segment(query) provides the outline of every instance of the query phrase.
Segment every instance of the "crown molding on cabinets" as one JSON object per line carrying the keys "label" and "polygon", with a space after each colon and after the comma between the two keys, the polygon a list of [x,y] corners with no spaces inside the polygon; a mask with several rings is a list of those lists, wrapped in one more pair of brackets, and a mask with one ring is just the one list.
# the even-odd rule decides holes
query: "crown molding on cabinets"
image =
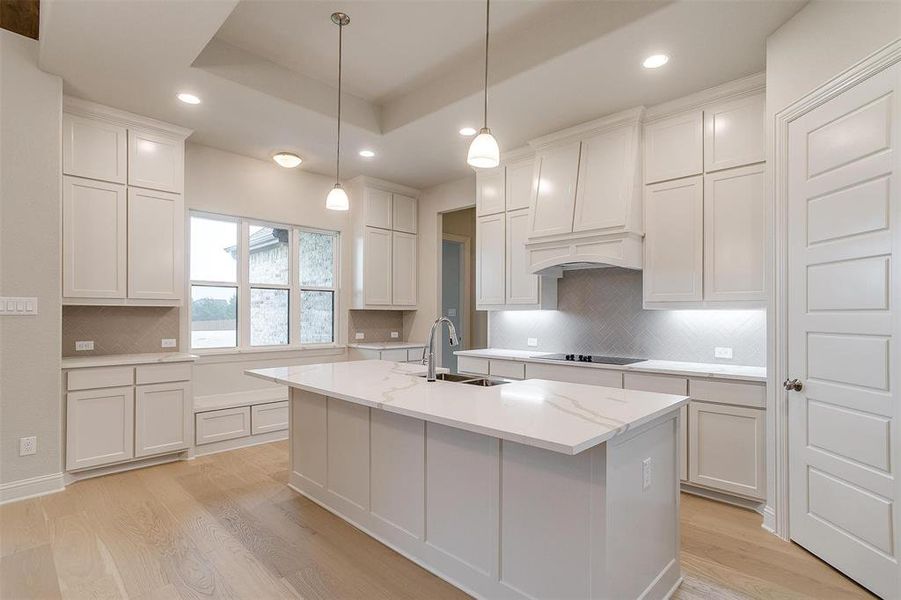
{"label": "crown molding on cabinets", "polygon": [[626,110],[598,119],[584,123],[528,141],[529,146],[536,151],[570,142],[578,142],[585,138],[627,125],[636,125],[641,123],[646,109],[642,106]]}
{"label": "crown molding on cabinets", "polygon": [[374,188],[393,193],[395,193],[418,199],[421,193],[420,190],[374,177],[360,175],[350,180],[347,184],[358,186],[361,188]]}
{"label": "crown molding on cabinets", "polygon": [[650,107],[644,112],[644,123],[652,122],[684,112],[701,108],[714,102],[730,99],[736,99],[753,95],[764,91],[766,87],[766,77],[765,72],[761,72],[717,86],[668,102]]}
{"label": "crown molding on cabinets", "polygon": [[535,151],[531,146],[528,145],[504,152],[501,156],[501,163],[506,164],[513,162],[517,162],[523,160],[529,160],[535,157]]}
{"label": "crown molding on cabinets", "polygon": [[186,138],[192,134],[194,130],[181,127],[151,118],[138,115],[96,103],[69,96],[64,96],[63,103],[64,112],[71,114],[103,121],[128,128],[135,128],[168,136],[174,136],[180,138]]}

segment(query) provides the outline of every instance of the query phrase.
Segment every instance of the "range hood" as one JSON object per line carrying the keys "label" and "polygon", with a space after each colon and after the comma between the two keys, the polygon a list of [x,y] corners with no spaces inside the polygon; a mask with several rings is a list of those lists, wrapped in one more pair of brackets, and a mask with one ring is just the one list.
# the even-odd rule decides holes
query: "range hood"
{"label": "range hood", "polygon": [[643,247],[640,156],[641,145],[640,126],[644,108],[639,107],[530,141],[535,153],[531,209],[528,238],[525,244],[530,270],[533,274],[561,276],[563,270],[608,267],[642,269]]}

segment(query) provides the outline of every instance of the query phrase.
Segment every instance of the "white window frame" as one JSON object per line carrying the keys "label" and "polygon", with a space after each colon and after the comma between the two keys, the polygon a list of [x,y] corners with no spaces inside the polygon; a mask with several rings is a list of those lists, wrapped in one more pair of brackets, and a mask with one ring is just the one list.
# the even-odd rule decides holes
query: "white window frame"
{"label": "white window frame", "polygon": [[[250,218],[193,210],[189,210],[187,217],[187,279],[187,343],[190,352],[201,355],[303,350],[341,347],[337,340],[340,329],[341,235],[339,231],[273,222]],[[195,217],[238,223],[237,250],[238,254],[236,282],[221,282],[190,279],[191,220]],[[196,348],[192,347],[192,288],[196,286],[237,287],[237,343],[236,347]],[[249,269],[249,230],[251,226],[269,227],[289,230],[288,284],[251,283]],[[288,344],[264,345],[251,346],[250,305],[251,288],[287,290],[289,295]],[[300,286],[299,240],[301,231],[332,235],[335,239],[333,246],[333,287],[322,287]],[[333,307],[332,342],[300,344],[301,328],[300,299],[302,290],[329,291],[333,292]]]}

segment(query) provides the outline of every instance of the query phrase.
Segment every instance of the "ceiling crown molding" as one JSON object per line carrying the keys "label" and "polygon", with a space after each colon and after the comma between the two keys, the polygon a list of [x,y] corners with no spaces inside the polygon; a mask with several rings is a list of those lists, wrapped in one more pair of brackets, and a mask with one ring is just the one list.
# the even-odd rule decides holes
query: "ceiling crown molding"
{"label": "ceiling crown molding", "polygon": [[528,141],[530,147],[537,151],[553,146],[578,140],[624,126],[640,124],[645,110],[644,106],[639,106],[565,129]]}
{"label": "ceiling crown molding", "polygon": [[715,102],[726,100],[731,100],[753,95],[765,91],[766,87],[766,77],[765,72],[761,72],[735,80],[671,101],[653,106],[647,109],[644,119],[645,124],[651,122],[672,116],[680,113],[698,109]]}
{"label": "ceiling crown molding", "polygon": [[75,115],[97,119],[116,125],[128,128],[136,128],[167,136],[172,136],[182,139],[189,137],[193,132],[192,130],[154,119],[131,113],[89,101],[69,96],[64,96],[63,103],[64,112]]}
{"label": "ceiling crown molding", "polygon": [[396,193],[416,198],[421,194],[420,190],[406,186],[381,179],[368,176],[360,175],[348,181],[348,185],[361,187],[374,188],[389,192]]}

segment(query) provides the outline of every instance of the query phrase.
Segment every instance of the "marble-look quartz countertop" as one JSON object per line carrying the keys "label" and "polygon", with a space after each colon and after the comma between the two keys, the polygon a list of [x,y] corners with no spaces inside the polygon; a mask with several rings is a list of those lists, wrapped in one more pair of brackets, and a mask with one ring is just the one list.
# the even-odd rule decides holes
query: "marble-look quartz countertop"
{"label": "marble-look quartz countertop", "polygon": [[688,401],[688,397],[536,379],[512,382],[492,387],[484,387],[440,381],[428,383],[424,377],[425,367],[417,364],[370,360],[248,370],[245,374],[299,389],[443,425],[571,455],[576,454],[677,409]]}
{"label": "marble-look quartz countertop", "polygon": [[364,343],[366,342],[352,343],[348,344],[348,348],[353,348],[373,350],[411,349],[422,348],[426,346],[425,342],[420,343],[414,342],[392,342],[376,342]]}
{"label": "marble-look quartz countertop", "polygon": [[83,357],[64,357],[61,361],[61,368],[64,369],[131,365],[182,362],[188,362],[196,360],[198,356],[193,354],[177,352],[166,352],[164,353],[153,353],[87,356]]}
{"label": "marble-look quartz countertop", "polygon": [[553,364],[562,366],[670,374],[691,377],[707,377],[758,382],[766,382],[766,368],[762,367],[722,364],[656,360],[649,360],[629,365],[616,365],[571,361],[549,360],[541,357],[551,354],[546,352],[513,350],[490,348],[485,349],[456,351],[457,355],[492,359],[502,359]]}

